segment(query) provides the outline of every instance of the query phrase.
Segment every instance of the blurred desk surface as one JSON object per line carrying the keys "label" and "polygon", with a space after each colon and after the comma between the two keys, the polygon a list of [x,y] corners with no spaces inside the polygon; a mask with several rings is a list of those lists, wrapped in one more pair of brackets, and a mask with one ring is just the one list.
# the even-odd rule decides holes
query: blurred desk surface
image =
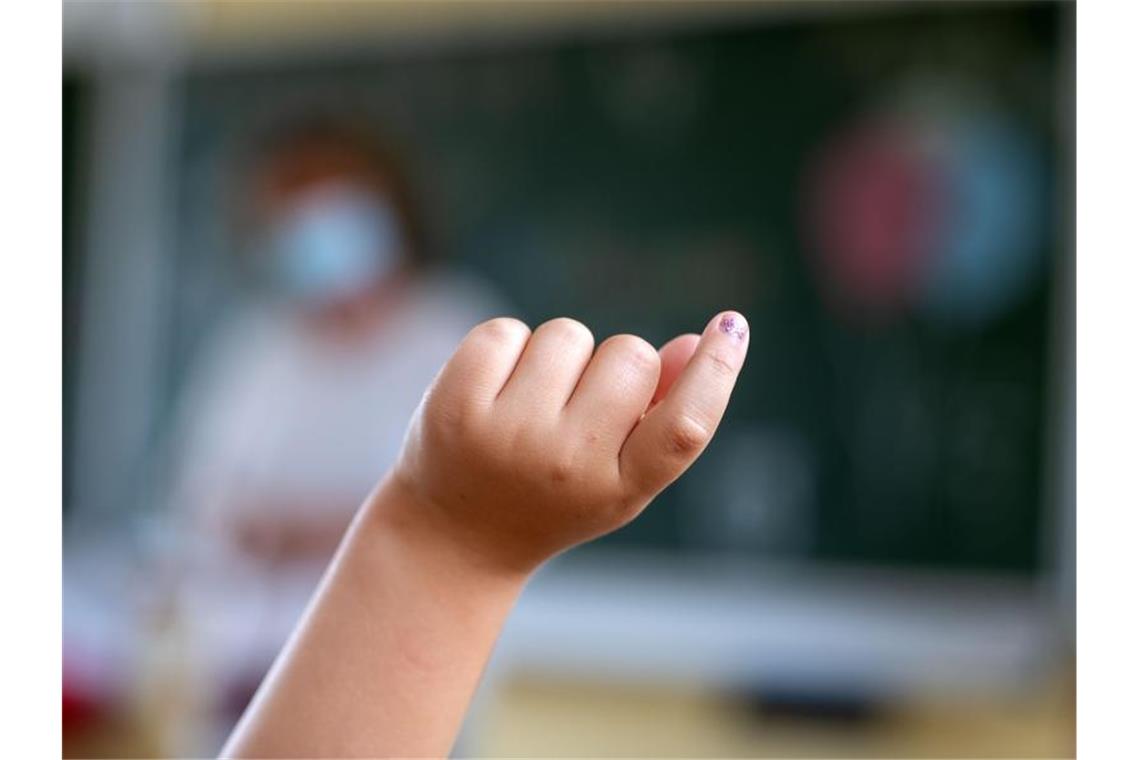
{"label": "blurred desk surface", "polygon": [[[473,730],[456,751],[464,755],[500,757],[619,756],[690,757],[1025,757],[1046,758],[1075,756],[1075,709],[1072,674],[1065,673],[1015,697],[980,695],[973,699],[916,700],[880,711],[873,717],[858,721],[764,715],[741,700],[696,689],[625,683],[606,683],[514,677],[497,683],[486,704],[475,706]],[[152,757],[165,754],[147,715],[133,715],[107,720],[65,739],[63,757]]]}
{"label": "blurred desk surface", "polygon": [[482,716],[482,723],[465,751],[484,756],[868,757],[1071,757],[1075,756],[1075,716],[1072,677],[1065,675],[1016,697],[981,695],[974,699],[915,701],[893,707],[884,707],[878,716],[859,721],[770,716],[749,708],[744,701],[684,689],[515,678],[502,683]]}

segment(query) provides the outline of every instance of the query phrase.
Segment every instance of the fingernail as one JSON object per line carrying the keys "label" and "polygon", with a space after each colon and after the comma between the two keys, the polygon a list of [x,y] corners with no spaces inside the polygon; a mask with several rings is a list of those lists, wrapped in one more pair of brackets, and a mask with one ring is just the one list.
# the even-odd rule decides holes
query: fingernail
{"label": "fingernail", "polygon": [[718,326],[721,332],[734,337],[739,341],[743,341],[747,335],[748,331],[748,327],[746,322],[743,317],[733,314],[726,314],[721,319]]}

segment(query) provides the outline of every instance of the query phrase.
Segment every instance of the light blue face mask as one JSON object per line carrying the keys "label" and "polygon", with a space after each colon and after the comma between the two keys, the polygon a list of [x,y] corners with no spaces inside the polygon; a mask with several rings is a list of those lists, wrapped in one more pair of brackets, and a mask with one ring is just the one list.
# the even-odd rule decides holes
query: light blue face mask
{"label": "light blue face mask", "polygon": [[301,200],[276,223],[267,240],[275,285],[285,295],[309,303],[325,303],[352,296],[370,287],[396,269],[400,262],[403,244],[396,216],[390,207],[367,190],[346,184],[321,187]]}

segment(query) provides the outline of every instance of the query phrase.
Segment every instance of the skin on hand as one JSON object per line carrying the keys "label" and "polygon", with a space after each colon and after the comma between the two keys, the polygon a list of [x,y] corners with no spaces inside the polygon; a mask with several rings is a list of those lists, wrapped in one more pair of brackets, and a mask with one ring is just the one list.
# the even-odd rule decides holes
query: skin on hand
{"label": "skin on hand", "polygon": [[411,497],[398,503],[416,505],[420,514],[403,518],[428,520],[434,530],[477,563],[495,569],[525,573],[562,550],[617,529],[637,516],[655,495],[677,478],[702,452],[718,426],[746,353],[749,333],[743,316],[727,311],[711,320],[702,335],[681,335],[658,351],[642,339],[631,335],[612,336],[595,349],[593,335],[582,323],[566,318],[551,320],[531,332],[521,321],[500,317],[473,329],[430,387],[412,422],[393,480]]}
{"label": "skin on hand", "polygon": [[723,415],[748,347],[748,327],[740,314],[725,311],[709,322],[702,335],[682,335],[657,351],[639,338],[623,334],[606,340],[595,350],[591,333],[576,321],[558,318],[531,331],[515,319],[495,319],[473,329],[438,376],[415,414],[399,461],[358,513],[309,608],[222,752],[225,757],[439,757],[447,754],[502,625],[531,571],[551,555],[625,525],[692,463],[708,443]]}

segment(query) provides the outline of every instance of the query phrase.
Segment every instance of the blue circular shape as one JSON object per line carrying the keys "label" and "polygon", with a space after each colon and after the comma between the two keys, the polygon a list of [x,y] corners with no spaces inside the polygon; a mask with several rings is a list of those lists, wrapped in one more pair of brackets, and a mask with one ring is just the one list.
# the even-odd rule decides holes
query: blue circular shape
{"label": "blue circular shape", "polygon": [[943,224],[923,275],[918,307],[930,318],[944,324],[975,326],[993,319],[1014,305],[1037,279],[1044,239],[1043,188],[1044,173],[1040,157],[1028,135],[998,117],[974,117],[952,126],[935,160],[944,179],[944,205]]}

